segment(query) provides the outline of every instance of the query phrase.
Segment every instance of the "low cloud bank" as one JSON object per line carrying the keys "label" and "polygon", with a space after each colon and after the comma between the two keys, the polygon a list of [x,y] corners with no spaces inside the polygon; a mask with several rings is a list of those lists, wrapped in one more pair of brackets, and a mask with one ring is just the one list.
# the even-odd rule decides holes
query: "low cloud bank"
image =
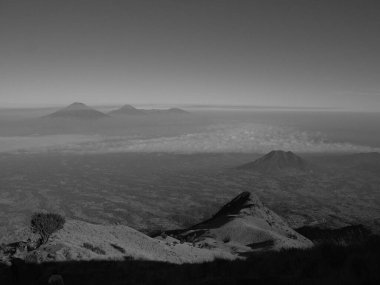
{"label": "low cloud bank", "polygon": [[187,134],[173,137],[163,137],[148,139],[129,139],[122,137],[114,137],[90,143],[85,143],[77,145],[73,148],[66,148],[67,151],[108,152],[151,152],[196,153],[219,152],[245,152],[264,153],[276,149],[313,153],[322,152],[360,152],[379,151],[379,149],[365,146],[360,146],[349,143],[335,142],[328,141],[326,137],[319,133],[310,133],[289,128],[278,127],[256,124],[241,124],[237,125],[228,125],[208,127],[203,132]]}
{"label": "low cloud bank", "polygon": [[203,132],[185,134],[172,137],[159,137],[147,139],[134,139],[130,137],[118,136],[105,137],[99,136],[69,135],[39,136],[33,137],[0,137],[0,152],[41,152],[48,151],[71,152],[97,153],[118,152],[149,152],[186,153],[220,153],[224,152],[249,153],[265,153],[275,149],[288,150],[301,153],[346,152],[361,152],[380,151],[380,149],[366,146],[361,146],[346,142],[330,142],[323,134],[306,132],[287,127],[280,127],[258,124],[235,124],[233,125],[222,125],[206,127]]}
{"label": "low cloud bank", "polygon": [[68,148],[72,148],[74,149],[83,144],[102,140],[103,139],[97,136],[75,135],[50,135],[46,136],[24,136],[4,137],[0,137],[0,153],[9,152],[39,152],[53,149]]}

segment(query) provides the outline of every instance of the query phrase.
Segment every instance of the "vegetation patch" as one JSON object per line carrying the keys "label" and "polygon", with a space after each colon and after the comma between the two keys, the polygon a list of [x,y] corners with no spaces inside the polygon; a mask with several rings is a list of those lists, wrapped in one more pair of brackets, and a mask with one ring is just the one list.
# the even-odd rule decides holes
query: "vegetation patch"
{"label": "vegetation patch", "polygon": [[115,244],[111,243],[110,245],[115,249],[124,254],[126,253],[125,249],[120,246],[119,246]]}
{"label": "vegetation patch", "polygon": [[89,243],[83,243],[83,247],[93,252],[101,255],[105,255],[107,253],[104,250],[97,246],[95,246]]}
{"label": "vegetation patch", "polygon": [[65,218],[62,216],[58,214],[52,213],[34,213],[32,216],[31,220],[30,225],[32,232],[40,235],[40,240],[38,246],[42,246],[41,245],[46,243],[51,235],[55,232],[63,228],[63,227],[65,223]]}

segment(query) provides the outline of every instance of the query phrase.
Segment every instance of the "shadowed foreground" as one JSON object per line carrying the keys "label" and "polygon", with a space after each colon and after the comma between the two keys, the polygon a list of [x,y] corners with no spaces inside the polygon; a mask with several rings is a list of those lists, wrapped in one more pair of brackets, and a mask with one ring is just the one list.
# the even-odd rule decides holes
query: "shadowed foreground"
{"label": "shadowed foreground", "polygon": [[177,265],[157,262],[127,260],[123,261],[105,261],[73,262],[34,264],[28,264],[21,262],[16,262],[10,267],[2,266],[0,270],[0,284],[47,284],[51,275],[58,274],[63,277],[65,284],[76,284],[80,285],[93,284],[226,284],[380,284],[380,237],[375,236],[359,244],[354,244],[346,247],[326,244],[307,249],[299,249],[285,250],[278,252],[265,252],[253,254],[244,261],[224,261],[218,260],[210,263]]}

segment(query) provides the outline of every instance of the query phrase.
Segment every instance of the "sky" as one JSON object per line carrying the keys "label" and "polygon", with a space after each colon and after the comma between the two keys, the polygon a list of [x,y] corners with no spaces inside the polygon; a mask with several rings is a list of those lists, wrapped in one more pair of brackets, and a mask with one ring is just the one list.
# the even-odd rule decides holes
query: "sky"
{"label": "sky", "polygon": [[74,0],[0,0],[0,106],[5,107],[64,105],[79,101],[90,105],[109,104],[204,104],[300,107],[324,107],[365,111],[380,111],[380,2],[365,0],[260,0],[186,0],[182,1],[176,0]]}

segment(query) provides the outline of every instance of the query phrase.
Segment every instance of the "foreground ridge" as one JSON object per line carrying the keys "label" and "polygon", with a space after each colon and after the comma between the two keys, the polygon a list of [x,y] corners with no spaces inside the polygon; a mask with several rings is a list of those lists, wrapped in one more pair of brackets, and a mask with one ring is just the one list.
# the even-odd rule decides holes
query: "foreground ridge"
{"label": "foreground ridge", "polygon": [[170,231],[155,237],[150,237],[136,230],[124,225],[101,225],[75,220],[67,220],[63,228],[52,235],[48,242],[37,248],[33,248],[26,242],[15,243],[7,246],[0,253],[3,257],[16,258],[38,263],[56,261],[103,260],[122,260],[126,258],[142,260],[162,261],[172,263],[196,263],[221,259],[233,260],[243,258],[253,251],[268,250],[277,250],[285,248],[304,248],[311,247],[313,243],[290,228],[282,218],[264,206],[258,198],[249,192],[243,192],[227,203],[210,219],[184,230]]}
{"label": "foreground ridge", "polygon": [[252,251],[263,250],[277,250],[285,248],[305,248],[310,247],[314,244],[309,240],[293,230],[287,224],[282,218],[266,207],[262,203],[257,197],[249,192],[243,192],[226,204],[214,215],[210,219],[184,230],[179,230],[166,233],[179,239],[201,244],[212,244],[217,247],[224,248],[233,252],[244,255]]}

